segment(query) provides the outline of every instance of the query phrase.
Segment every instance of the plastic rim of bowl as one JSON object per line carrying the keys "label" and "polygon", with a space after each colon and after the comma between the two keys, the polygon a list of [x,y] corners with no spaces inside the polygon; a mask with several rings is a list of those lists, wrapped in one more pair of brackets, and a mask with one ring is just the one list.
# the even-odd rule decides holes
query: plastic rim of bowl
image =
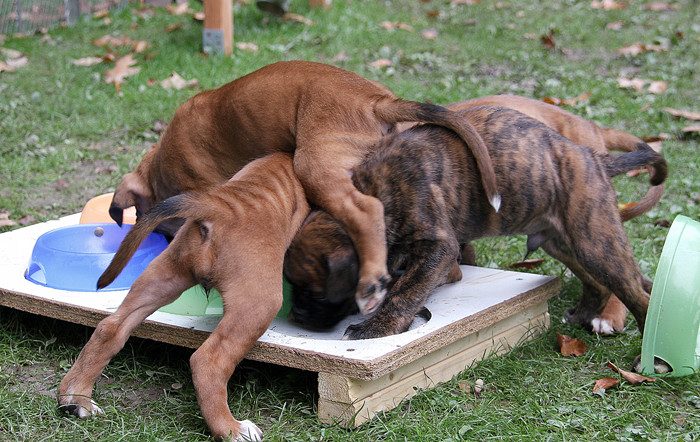
{"label": "plastic rim of bowl", "polygon": [[[223,302],[220,293],[215,289],[211,289],[208,295],[202,286],[198,284],[188,289],[181,294],[180,297],[171,303],[160,308],[158,311],[174,314],[188,316],[223,316]],[[283,277],[283,303],[276,317],[286,317],[291,309],[291,286]]]}
{"label": "plastic rim of bowl", "polygon": [[[126,224],[121,228],[113,223],[91,223],[61,227],[42,234],[35,243],[25,274],[26,279],[36,284],[55,289],[73,291],[97,292],[96,283],[99,277],[106,269],[131,226]],[[167,247],[168,243],[161,234],[151,233],[141,244],[139,248],[117,278],[109,285],[100,291],[128,290],[133,283],[153,259]]]}
{"label": "plastic rim of bowl", "polygon": [[660,358],[673,370],[665,375],[672,376],[683,376],[693,374],[698,371],[700,360],[700,223],[682,215],[677,215],[668,233],[659,262],[650,300],[642,344],[641,365],[642,374],[655,376],[654,357]]}

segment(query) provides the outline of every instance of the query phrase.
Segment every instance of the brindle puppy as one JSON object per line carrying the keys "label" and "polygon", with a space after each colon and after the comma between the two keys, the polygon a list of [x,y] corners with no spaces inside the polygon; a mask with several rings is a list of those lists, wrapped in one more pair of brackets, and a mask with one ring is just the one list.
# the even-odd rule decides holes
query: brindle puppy
{"label": "brindle puppy", "polygon": [[[405,331],[435,287],[460,277],[455,267],[461,245],[482,237],[521,234],[569,267],[583,281],[583,295],[578,305],[565,313],[570,322],[590,326],[614,291],[634,315],[642,331],[650,294],[643,287],[643,277],[622,227],[615,194],[609,177],[643,165],[652,166],[651,185],[664,182],[667,172],[665,160],[648,146],[640,146],[638,151],[616,155],[601,154],[574,143],[529,117],[510,109],[490,107],[478,107],[459,113],[475,126],[487,145],[496,170],[498,186],[503,195],[502,210],[496,214],[489,210],[488,201],[478,183],[478,169],[466,146],[450,133],[433,126],[418,127],[386,138],[365,163],[355,168],[353,179],[358,189],[379,199],[384,205],[389,258],[388,267],[395,277],[404,269],[376,314],[361,324],[351,326],[345,333],[348,339],[380,337]],[[356,280],[356,258],[350,242],[337,223],[325,213],[319,212],[308,219],[288,250],[285,262],[285,275],[296,288],[293,298],[293,317],[298,323],[327,328],[355,309],[352,292],[330,292],[342,278]],[[313,235],[325,235],[327,253],[320,253],[306,244]],[[310,262],[318,267],[306,274]]]}

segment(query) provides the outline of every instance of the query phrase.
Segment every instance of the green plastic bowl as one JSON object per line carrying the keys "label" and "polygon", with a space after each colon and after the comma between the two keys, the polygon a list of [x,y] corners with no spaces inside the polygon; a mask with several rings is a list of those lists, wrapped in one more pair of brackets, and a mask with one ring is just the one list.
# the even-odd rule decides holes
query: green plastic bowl
{"label": "green plastic bowl", "polygon": [[656,375],[654,368],[654,358],[660,358],[673,369],[667,376],[685,376],[698,372],[700,361],[700,223],[685,216],[679,215],[675,219],[668,233],[659,262],[650,299],[642,345],[641,364],[642,373],[646,375]]}
{"label": "green plastic bowl", "polygon": [[[210,289],[208,296],[202,285],[196,285],[183,292],[177,300],[159,309],[159,311],[174,314],[188,316],[223,316],[223,302],[220,293],[215,289]],[[291,309],[291,285],[283,278],[283,304],[276,317],[286,317]]]}

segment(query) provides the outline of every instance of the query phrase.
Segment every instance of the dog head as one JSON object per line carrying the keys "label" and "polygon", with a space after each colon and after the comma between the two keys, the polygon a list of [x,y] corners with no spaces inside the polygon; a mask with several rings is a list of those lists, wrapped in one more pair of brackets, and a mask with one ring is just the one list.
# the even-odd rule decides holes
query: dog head
{"label": "dog head", "polygon": [[149,209],[155,205],[153,192],[149,180],[150,171],[152,162],[157,150],[157,145],[153,145],[146,153],[139,164],[134,171],[124,175],[121,182],[114,193],[109,210],[110,216],[120,227],[123,221],[123,212],[127,207],[135,206],[137,218],[146,213]]}
{"label": "dog head", "polygon": [[358,273],[359,263],[355,249],[348,235],[338,222],[325,212],[315,211],[310,214],[292,242],[285,256],[284,273],[287,280],[292,286],[292,305],[290,318],[299,325],[312,329],[327,329],[332,327],[345,317],[358,311],[358,307],[355,301],[355,291],[358,281]]}

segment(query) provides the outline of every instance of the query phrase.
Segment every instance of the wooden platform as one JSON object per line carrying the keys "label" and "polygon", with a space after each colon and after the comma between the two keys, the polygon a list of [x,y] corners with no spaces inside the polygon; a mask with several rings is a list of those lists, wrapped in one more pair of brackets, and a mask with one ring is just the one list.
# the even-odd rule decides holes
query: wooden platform
{"label": "wooden platform", "polygon": [[[560,281],[556,278],[538,275],[464,266],[462,281],[438,289],[425,304],[431,315],[429,321],[416,319],[410,331],[390,337],[358,341],[340,341],[347,325],[361,321],[361,316],[350,317],[328,332],[313,332],[299,328],[285,319],[277,317],[245,358],[319,372],[319,419],[353,427],[369,419],[377,412],[395,407],[400,401],[417,393],[417,389],[428,389],[464,370],[474,361],[506,351],[520,342],[530,339],[548,326],[547,300],[560,291]],[[0,234],[0,305],[93,327],[103,318],[115,310],[127,292],[70,292],[43,287],[24,279],[24,273],[35,241],[41,234],[54,228],[78,223],[79,215],[72,216]],[[217,325],[218,317],[181,316],[157,311],[135,330],[134,336],[196,349]]]}

